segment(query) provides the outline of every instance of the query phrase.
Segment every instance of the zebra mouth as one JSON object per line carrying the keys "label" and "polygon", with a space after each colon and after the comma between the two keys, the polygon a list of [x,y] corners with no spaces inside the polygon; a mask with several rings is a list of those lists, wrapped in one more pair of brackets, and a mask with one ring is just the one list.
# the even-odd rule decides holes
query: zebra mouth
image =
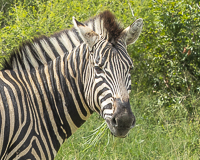
{"label": "zebra mouth", "polygon": [[127,137],[128,134],[127,134],[124,136],[118,136],[114,135],[111,131],[111,134],[115,137],[123,138]]}
{"label": "zebra mouth", "polygon": [[129,132],[131,128],[134,128],[131,126],[121,126],[123,124],[119,124],[120,126],[119,126],[115,124],[114,125],[111,118],[107,118],[106,120],[108,127],[110,130],[112,135],[116,136],[114,137],[124,138],[128,135],[128,131]]}
{"label": "zebra mouth", "polygon": [[106,121],[109,128],[111,132],[114,136],[123,138],[126,137],[131,128],[133,128],[135,125],[135,121],[136,123],[135,117],[132,112],[131,110],[129,101],[121,101],[121,99],[115,99],[115,104],[114,102],[115,108],[115,110],[112,116],[105,118]]}

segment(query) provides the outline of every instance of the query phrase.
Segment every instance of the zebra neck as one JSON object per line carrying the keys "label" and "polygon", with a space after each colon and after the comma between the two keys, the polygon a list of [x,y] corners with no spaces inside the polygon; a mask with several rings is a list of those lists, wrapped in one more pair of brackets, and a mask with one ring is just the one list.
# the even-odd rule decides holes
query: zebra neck
{"label": "zebra neck", "polygon": [[21,78],[26,80],[28,85],[27,87],[27,91],[33,105],[33,109],[35,113],[35,126],[42,126],[43,133],[45,132],[51,142],[48,142],[53,145],[57,152],[64,141],[66,139],[72,135],[90,116],[92,112],[89,108],[87,104],[84,96],[82,80],[82,74],[84,69],[85,61],[85,47],[86,46],[82,45],[69,54],[63,57],[59,57],[49,63],[43,67],[38,69],[34,69],[30,71],[24,71],[20,73]]}
{"label": "zebra neck", "polygon": [[[52,72],[53,73],[49,73],[49,77],[52,77],[55,98],[55,102],[52,102],[51,109],[57,109],[60,111],[59,122],[66,132],[66,138],[67,138],[73,134],[90,116],[92,112],[91,111],[86,102],[84,94],[84,89],[82,77],[84,69],[85,69],[86,57],[86,46],[84,45],[80,45],[80,46],[74,49],[70,54],[66,55],[63,57],[59,57],[54,61],[47,66],[49,67]],[[53,99],[49,97],[48,99]]]}
{"label": "zebra neck", "polygon": [[[67,110],[68,115],[69,119],[67,121],[71,123],[69,125],[71,129],[71,134],[73,134],[76,130],[78,128],[89,118],[92,112],[87,103],[85,98],[84,91],[84,86],[83,75],[86,68],[87,63],[88,55],[87,49],[85,44],[81,44],[81,45],[75,48],[70,54],[66,55],[63,57],[61,57],[60,65],[59,69],[60,69],[59,73],[60,75],[61,87],[62,91],[65,101],[65,106],[63,105]],[[59,59],[58,57],[57,62]]]}

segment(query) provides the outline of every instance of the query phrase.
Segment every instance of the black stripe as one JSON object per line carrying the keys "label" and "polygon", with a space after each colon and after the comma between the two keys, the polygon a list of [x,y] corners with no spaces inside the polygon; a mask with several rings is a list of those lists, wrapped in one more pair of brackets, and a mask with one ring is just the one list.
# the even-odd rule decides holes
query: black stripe
{"label": "black stripe", "polygon": [[109,90],[109,89],[105,87],[106,88],[104,88],[98,92],[97,97],[98,97],[104,93],[104,92]]}
{"label": "black stripe", "polygon": [[[38,56],[38,55],[33,48],[33,45],[31,44],[27,44],[28,47],[32,55],[37,62],[39,66],[42,65],[43,65],[43,64]],[[31,69],[33,67],[29,60],[30,58],[26,58],[28,59]],[[27,55],[29,54],[26,54],[27,57],[29,57]],[[26,50],[25,49],[25,51],[26,51]]]}
{"label": "black stripe", "polygon": [[108,98],[112,97],[112,94],[110,93],[108,94],[104,97],[102,98],[100,102],[102,103],[102,102],[107,100]]}

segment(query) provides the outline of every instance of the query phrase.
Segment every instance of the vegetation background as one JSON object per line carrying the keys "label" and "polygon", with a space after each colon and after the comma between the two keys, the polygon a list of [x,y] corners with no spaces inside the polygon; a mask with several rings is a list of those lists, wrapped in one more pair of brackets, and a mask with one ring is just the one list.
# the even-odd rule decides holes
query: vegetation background
{"label": "vegetation background", "polygon": [[[136,127],[132,129],[129,135],[124,139],[114,138],[106,129],[96,143],[89,141],[87,136],[92,134],[91,131],[101,125],[103,121],[96,113],[72,136],[64,143],[56,157],[56,160],[65,159],[104,159],[122,160],[133,159],[190,159],[197,160],[200,156],[200,4],[198,0],[120,0],[32,0],[0,0],[0,61],[9,57],[9,53],[23,41],[30,39],[37,35],[44,34],[48,35],[63,29],[72,27],[72,16],[75,16],[77,20],[84,21],[93,16],[107,9],[111,10],[124,27],[129,26],[136,18],[144,18],[144,25],[142,33],[136,43],[128,47],[128,51],[134,62],[135,68],[132,74],[132,92],[130,98],[132,109],[136,116],[137,120]],[[95,133],[93,138],[98,137]],[[103,129],[101,128],[98,133]]]}

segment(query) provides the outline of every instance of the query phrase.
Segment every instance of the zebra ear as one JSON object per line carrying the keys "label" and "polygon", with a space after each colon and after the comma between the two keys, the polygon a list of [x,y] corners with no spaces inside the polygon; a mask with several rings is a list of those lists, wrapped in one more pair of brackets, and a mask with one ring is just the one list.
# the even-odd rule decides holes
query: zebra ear
{"label": "zebra ear", "polygon": [[128,45],[134,43],[138,38],[142,30],[143,24],[143,20],[144,19],[140,18],[138,19],[130,25],[130,26],[123,30],[120,36],[126,43],[126,45]]}
{"label": "zebra ear", "polygon": [[90,51],[91,51],[93,46],[97,43],[99,39],[99,35],[87,26],[79,22],[73,17],[73,23],[75,28],[79,33],[84,42],[88,44],[89,46]]}

